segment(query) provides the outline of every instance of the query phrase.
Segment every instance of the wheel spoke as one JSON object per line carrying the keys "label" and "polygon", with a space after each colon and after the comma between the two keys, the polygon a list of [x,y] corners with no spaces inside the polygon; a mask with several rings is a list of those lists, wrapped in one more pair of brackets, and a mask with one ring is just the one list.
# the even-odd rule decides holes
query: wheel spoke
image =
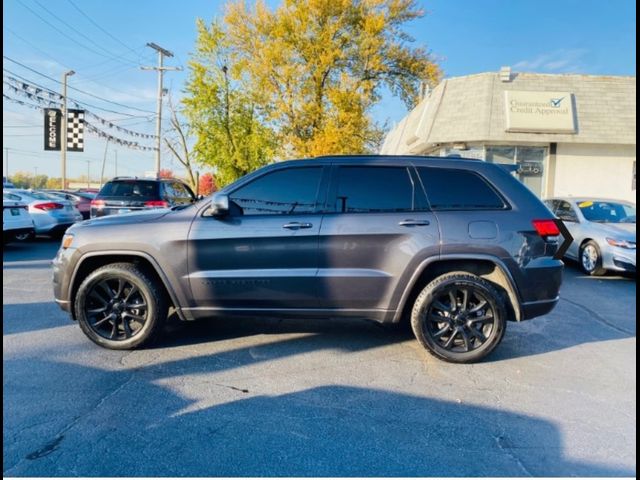
{"label": "wheel spoke", "polygon": [[144,302],[140,302],[142,303],[137,303],[125,304],[125,307],[128,309],[140,309],[148,307],[146,306],[148,305]]}
{"label": "wheel spoke", "polygon": [[138,292],[138,288],[134,285],[133,285],[127,294],[124,300],[124,304],[128,304],[129,300],[133,294],[134,294]]}
{"label": "wheel spoke", "polygon": [[122,322],[126,338],[130,338],[132,336],[132,332],[130,326],[125,318],[123,316],[122,321]]}
{"label": "wheel spoke", "polygon": [[436,338],[439,338],[450,330],[450,326],[448,325],[447,325],[442,328],[442,329],[432,335]]}
{"label": "wheel spoke", "polygon": [[468,299],[469,295],[469,290],[465,288],[461,290],[462,294],[462,299],[461,310],[463,311],[467,310]]}
{"label": "wheel spoke", "polygon": [[461,329],[460,332],[461,335],[463,340],[464,346],[465,351],[468,352],[470,349],[471,348],[470,343],[470,339],[467,333],[464,329]]}
{"label": "wheel spoke", "polygon": [[451,304],[451,310],[452,312],[457,310],[457,302],[456,297],[453,290],[449,290],[449,292],[448,293]]}
{"label": "wheel spoke", "polygon": [[144,322],[145,316],[137,315],[130,312],[124,312],[124,316],[125,315],[139,322]]}
{"label": "wheel spoke", "polygon": [[89,314],[93,314],[105,312],[107,308],[106,303],[105,306],[98,308],[90,309],[86,310],[86,313]]}
{"label": "wheel spoke", "polygon": [[437,309],[444,312],[451,312],[451,308],[447,306],[438,300],[436,300],[433,302],[433,306]]}
{"label": "wheel spoke", "polygon": [[90,297],[96,300],[106,307],[107,303],[108,305],[108,300],[105,300],[98,292],[94,287],[89,294],[89,298]]}
{"label": "wheel spoke", "polygon": [[118,278],[118,284],[117,291],[114,297],[115,299],[119,298],[123,291],[125,283],[121,278]]}
{"label": "wheel spoke", "polygon": [[443,346],[445,349],[449,349],[452,345],[454,341],[455,338],[459,332],[458,330],[454,330],[448,339]]}
{"label": "wheel spoke", "polygon": [[112,320],[114,318],[114,314],[110,314],[98,321],[91,325],[95,328],[98,327],[108,321]]}
{"label": "wheel spoke", "polygon": [[492,314],[489,314],[473,318],[469,318],[469,322],[473,324],[478,323],[485,323],[492,322],[494,318]]}
{"label": "wheel spoke", "polygon": [[469,329],[472,334],[472,336],[478,340],[481,344],[485,342],[487,340],[483,333],[479,330],[473,326],[470,326]]}
{"label": "wheel spoke", "polygon": [[429,315],[430,320],[431,320],[438,323],[445,323],[450,324],[451,322],[451,318],[436,314],[436,313],[431,312]]}
{"label": "wheel spoke", "polygon": [[117,331],[117,323],[118,325],[117,317],[114,316],[114,318],[113,325],[111,330],[110,337],[112,339],[114,338]]}
{"label": "wheel spoke", "polygon": [[469,310],[469,313],[473,313],[477,312],[481,309],[487,305],[487,301],[483,299],[482,299],[480,303],[479,303]]}

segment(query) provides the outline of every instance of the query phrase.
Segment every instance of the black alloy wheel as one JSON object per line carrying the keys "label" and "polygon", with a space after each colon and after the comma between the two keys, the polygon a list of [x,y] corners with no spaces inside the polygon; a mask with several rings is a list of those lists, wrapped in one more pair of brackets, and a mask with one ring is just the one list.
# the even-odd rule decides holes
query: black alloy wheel
{"label": "black alloy wheel", "polygon": [[151,343],[161,330],[166,320],[168,309],[167,293],[157,277],[151,271],[133,263],[117,263],[104,266],[90,273],[78,289],[74,303],[74,311],[81,328],[87,337],[100,346],[113,349],[128,349]]}
{"label": "black alloy wheel", "polygon": [[140,332],[147,321],[149,312],[147,301],[140,290],[132,281],[119,277],[105,279],[94,284],[89,291],[84,307],[84,311],[90,327],[97,335],[110,340],[125,340],[135,336]]}
{"label": "black alloy wheel", "polygon": [[430,353],[446,361],[457,363],[468,363],[478,361],[493,351],[503,338],[506,326],[506,315],[503,297],[491,282],[467,272],[452,272],[436,278],[427,285],[416,299],[411,318],[411,325],[417,339]]}

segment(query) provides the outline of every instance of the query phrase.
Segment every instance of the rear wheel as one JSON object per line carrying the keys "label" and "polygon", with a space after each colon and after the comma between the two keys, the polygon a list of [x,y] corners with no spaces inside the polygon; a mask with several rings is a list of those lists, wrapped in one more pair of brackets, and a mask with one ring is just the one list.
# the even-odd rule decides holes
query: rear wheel
{"label": "rear wheel", "polygon": [[167,316],[168,308],[164,291],[160,282],[136,265],[128,263],[117,263],[104,266],[91,273],[79,287],[74,306],[76,315],[82,330],[92,341],[101,346],[112,349],[131,349],[151,342],[161,330]]}
{"label": "rear wheel", "polygon": [[436,278],[426,286],[417,298],[412,311],[411,320],[412,329],[417,339],[430,353],[443,360],[456,363],[470,363],[480,360],[493,351],[503,338],[506,326],[506,315],[503,301],[500,294],[491,283],[475,275],[465,272],[452,272]]}
{"label": "rear wheel", "polygon": [[589,275],[596,276],[604,275],[607,271],[602,266],[602,258],[600,250],[598,246],[594,241],[590,240],[581,247],[580,254],[580,264],[583,271]]}

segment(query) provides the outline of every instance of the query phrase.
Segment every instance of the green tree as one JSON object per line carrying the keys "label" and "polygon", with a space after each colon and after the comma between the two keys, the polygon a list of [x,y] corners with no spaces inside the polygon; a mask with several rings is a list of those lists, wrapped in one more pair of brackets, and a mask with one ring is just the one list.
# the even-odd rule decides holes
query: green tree
{"label": "green tree", "polygon": [[[206,26],[198,21],[197,53],[191,63],[191,77],[186,99],[187,111],[219,111],[221,119],[225,117],[225,81],[231,84],[232,105],[248,109],[250,117],[274,132],[279,148],[275,155],[282,157],[365,152],[376,149],[382,133],[371,117],[371,109],[380,99],[382,90],[387,89],[397,95],[411,108],[417,102],[421,83],[435,84],[442,73],[426,48],[411,46],[412,38],[402,29],[407,23],[424,15],[413,0],[285,0],[280,6],[271,11],[261,0],[252,8],[242,1],[228,3],[223,20]],[[212,151],[232,142],[221,128],[221,135],[209,141]],[[196,88],[205,83],[210,88]],[[199,117],[191,115],[192,123]],[[221,68],[228,64],[228,72]]]}
{"label": "green tree", "polygon": [[275,153],[275,139],[273,131],[267,127],[247,87],[241,79],[232,80],[229,76],[229,71],[226,62],[231,60],[232,56],[222,30],[214,27],[210,30],[199,20],[196,53],[190,63],[190,77],[187,87],[187,96],[183,97],[184,112],[190,123],[190,129],[195,134],[196,140],[193,152],[198,163],[216,167],[216,181],[222,186],[271,161]]}

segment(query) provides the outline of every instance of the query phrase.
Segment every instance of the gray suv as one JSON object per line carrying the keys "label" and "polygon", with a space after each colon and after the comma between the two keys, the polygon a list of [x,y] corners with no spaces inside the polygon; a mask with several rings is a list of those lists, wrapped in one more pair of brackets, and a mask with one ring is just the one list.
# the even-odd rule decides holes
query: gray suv
{"label": "gray suv", "polygon": [[559,225],[548,208],[511,174],[497,165],[472,160],[420,157],[366,156],[338,156],[276,163],[249,174],[207,200],[166,210],[155,210],[88,220],[69,228],[53,263],[55,299],[92,341],[106,348],[128,349],[150,342],[160,331],[171,307],[181,320],[231,316],[360,317],[393,324],[408,319],[419,342],[436,357],[453,362],[474,362],[491,353],[503,338],[507,320],[521,321],[548,313],[557,304],[563,265],[556,257],[560,241]]}

